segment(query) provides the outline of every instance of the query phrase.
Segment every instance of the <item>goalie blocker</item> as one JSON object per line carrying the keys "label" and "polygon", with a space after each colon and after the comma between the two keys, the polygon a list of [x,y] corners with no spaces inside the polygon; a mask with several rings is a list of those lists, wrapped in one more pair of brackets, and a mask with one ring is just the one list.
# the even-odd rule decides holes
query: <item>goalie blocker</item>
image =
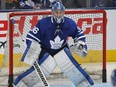
{"label": "goalie blocker", "polygon": [[[61,69],[64,74],[72,81],[75,86],[77,86],[82,82],[86,80],[88,81],[90,85],[93,85],[94,83],[90,76],[81,68],[77,61],[75,61],[75,60],[72,56],[68,48],[65,48],[59,52],[55,55],[54,54],[54,58],[50,55],[47,53],[44,55],[42,59],[38,61],[38,63],[40,66],[45,76],[48,77],[53,71],[56,65],[58,65]],[[36,70],[32,67],[25,72],[19,76],[18,77],[14,82],[15,87],[22,87],[23,84],[23,87],[33,87],[34,85],[39,86],[40,86],[39,81],[40,83],[40,79],[38,79],[37,74],[35,71]]]}

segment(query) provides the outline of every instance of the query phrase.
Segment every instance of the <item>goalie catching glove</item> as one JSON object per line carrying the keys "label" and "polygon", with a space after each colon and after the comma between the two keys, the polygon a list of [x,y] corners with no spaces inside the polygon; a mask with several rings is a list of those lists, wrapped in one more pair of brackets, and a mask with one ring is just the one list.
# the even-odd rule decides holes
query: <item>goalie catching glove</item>
{"label": "goalie catching glove", "polygon": [[76,54],[81,55],[79,56],[86,57],[87,55],[87,46],[85,42],[81,41],[78,41],[73,43],[75,44],[70,46],[70,50]]}

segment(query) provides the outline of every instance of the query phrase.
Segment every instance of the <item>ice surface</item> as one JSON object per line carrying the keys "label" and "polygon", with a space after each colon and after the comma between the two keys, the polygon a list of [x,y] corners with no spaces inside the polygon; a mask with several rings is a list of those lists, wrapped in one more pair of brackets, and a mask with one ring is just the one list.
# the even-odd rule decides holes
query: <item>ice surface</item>
{"label": "ice surface", "polygon": [[[93,75],[98,78],[96,79],[98,80],[94,79],[95,85],[91,86],[87,86],[89,85],[85,83],[84,85],[82,84],[79,86],[77,87],[113,87],[111,83],[111,79],[110,79],[112,71],[116,68],[116,62],[112,63],[114,62],[109,62],[111,63],[107,63],[107,83],[102,83],[101,81],[101,77],[99,76]],[[54,80],[50,79],[48,80],[50,85],[50,87],[75,87],[72,82],[68,79],[63,77],[63,79],[61,75],[58,79],[58,77],[55,79]],[[5,83],[5,79],[2,83],[2,80],[0,80],[0,87],[8,87],[7,84],[7,79]],[[39,87],[44,87],[39,83],[38,83]],[[38,87],[36,84],[34,87]],[[1,79],[1,76],[0,78]]]}

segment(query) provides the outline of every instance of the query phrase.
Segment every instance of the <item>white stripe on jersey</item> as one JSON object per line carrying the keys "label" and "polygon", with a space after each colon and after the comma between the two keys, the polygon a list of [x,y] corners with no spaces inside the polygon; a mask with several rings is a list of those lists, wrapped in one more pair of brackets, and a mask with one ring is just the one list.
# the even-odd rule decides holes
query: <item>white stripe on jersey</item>
{"label": "white stripe on jersey", "polygon": [[26,40],[32,41],[36,41],[30,38],[26,38]]}
{"label": "white stripe on jersey", "polygon": [[51,22],[54,23],[53,18],[53,16],[51,16]]}
{"label": "white stripe on jersey", "polygon": [[76,39],[78,41],[80,39],[85,38],[85,36],[81,36]]}
{"label": "white stripe on jersey", "polygon": [[79,35],[83,33],[82,30],[79,34]]}
{"label": "white stripe on jersey", "polygon": [[41,41],[33,35],[29,33],[28,34],[28,35],[35,39],[39,42]]}

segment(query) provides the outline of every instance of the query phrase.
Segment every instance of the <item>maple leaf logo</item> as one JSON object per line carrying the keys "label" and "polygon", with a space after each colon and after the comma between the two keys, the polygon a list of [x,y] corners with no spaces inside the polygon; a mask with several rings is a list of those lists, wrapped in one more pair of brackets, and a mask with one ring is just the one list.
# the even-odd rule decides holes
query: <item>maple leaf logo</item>
{"label": "maple leaf logo", "polygon": [[51,48],[53,49],[57,49],[61,48],[62,44],[63,44],[64,40],[61,40],[59,36],[55,36],[57,37],[53,40],[55,41],[50,40]]}

